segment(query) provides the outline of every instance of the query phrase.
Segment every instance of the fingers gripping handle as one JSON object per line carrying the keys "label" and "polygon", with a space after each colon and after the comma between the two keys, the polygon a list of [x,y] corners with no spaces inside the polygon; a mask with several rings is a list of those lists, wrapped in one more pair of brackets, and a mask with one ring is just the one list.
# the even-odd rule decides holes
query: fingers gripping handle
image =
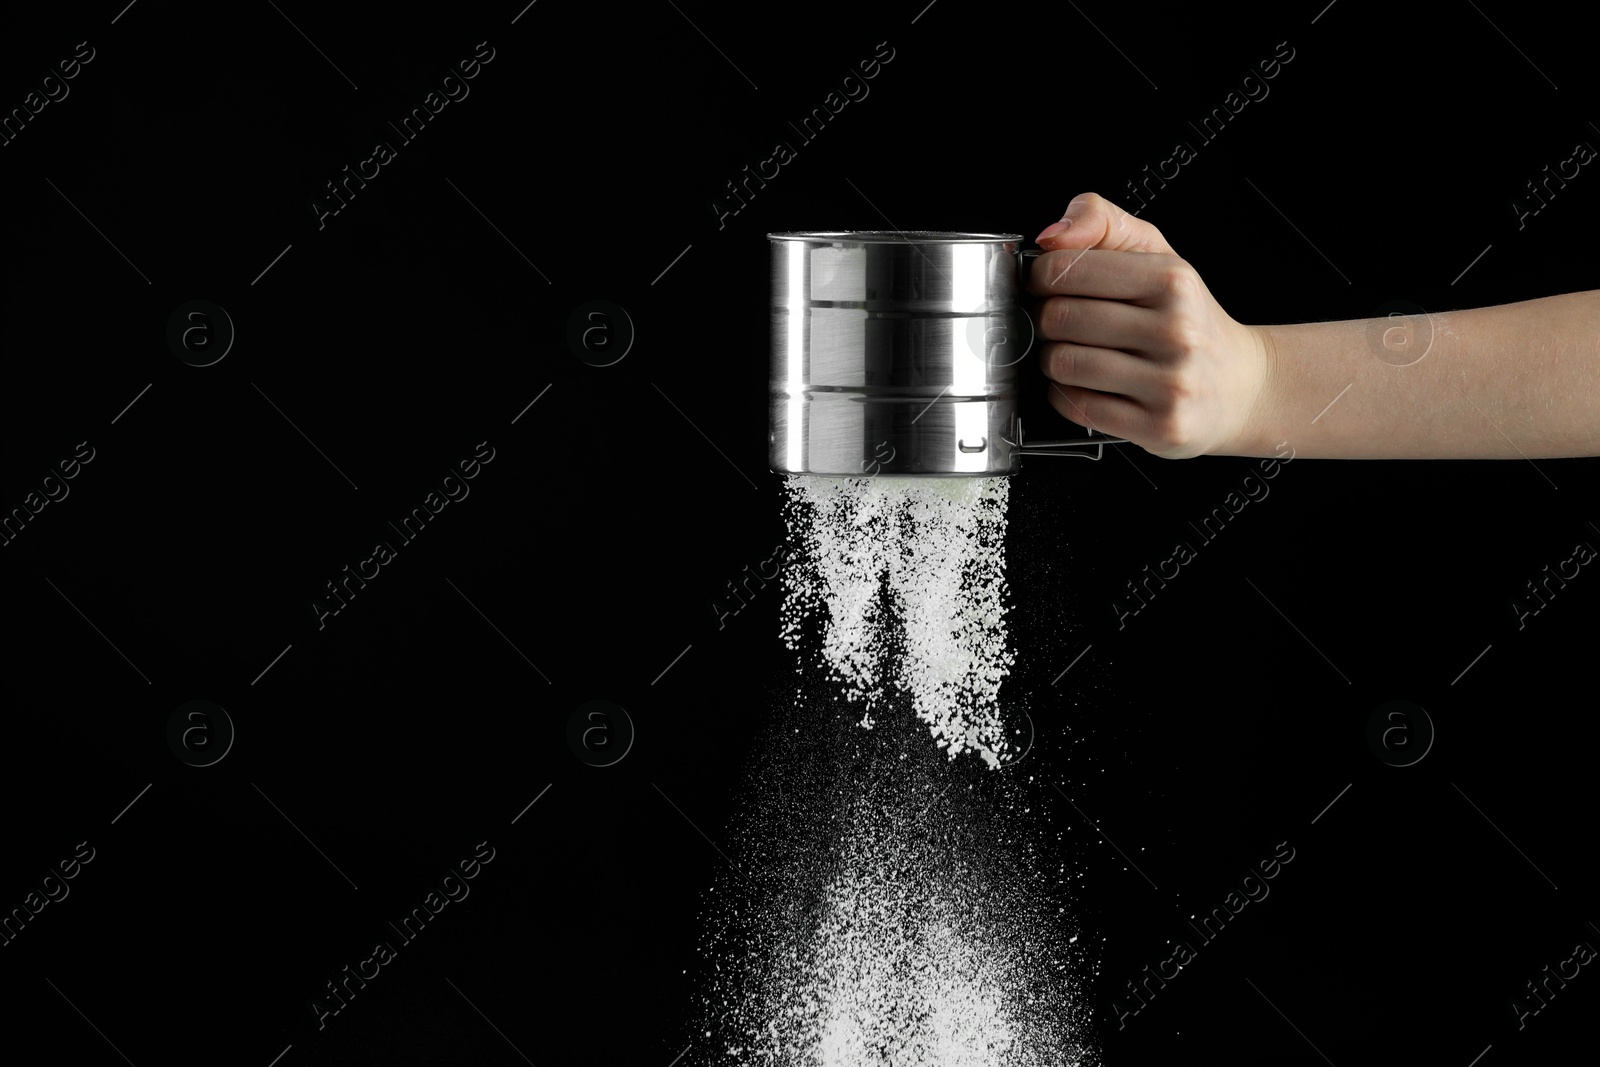
{"label": "fingers gripping handle", "polygon": [[[1017,455],[1062,456],[1078,456],[1094,460],[1102,458],[1104,445],[1130,443],[1125,440],[1102,435],[1090,428],[1082,428],[1086,438],[1078,440],[1025,441],[1020,417],[1014,417],[1011,444]],[[1039,249],[1022,250],[1018,257],[1018,294],[1027,293],[1027,283],[1035,260],[1045,252]]]}

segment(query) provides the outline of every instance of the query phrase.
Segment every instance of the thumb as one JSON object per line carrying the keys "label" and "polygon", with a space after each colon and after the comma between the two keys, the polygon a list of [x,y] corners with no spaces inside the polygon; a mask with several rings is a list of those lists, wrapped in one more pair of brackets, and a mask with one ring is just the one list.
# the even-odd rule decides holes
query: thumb
{"label": "thumb", "polygon": [[1035,240],[1046,251],[1068,249],[1098,249],[1176,254],[1154,225],[1132,216],[1104,197],[1091,192],[1074,197],[1061,220],[1044,229]]}

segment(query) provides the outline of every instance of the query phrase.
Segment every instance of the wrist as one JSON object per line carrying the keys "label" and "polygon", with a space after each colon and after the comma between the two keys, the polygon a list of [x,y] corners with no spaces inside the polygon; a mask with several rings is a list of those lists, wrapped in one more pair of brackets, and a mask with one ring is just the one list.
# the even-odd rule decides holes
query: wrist
{"label": "wrist", "polygon": [[1271,457],[1277,455],[1277,447],[1282,442],[1280,413],[1284,383],[1284,372],[1281,340],[1269,326],[1240,326],[1243,336],[1238,348],[1247,368],[1247,387],[1242,391],[1248,399],[1243,404],[1245,409],[1233,435],[1208,454],[1250,457]]}

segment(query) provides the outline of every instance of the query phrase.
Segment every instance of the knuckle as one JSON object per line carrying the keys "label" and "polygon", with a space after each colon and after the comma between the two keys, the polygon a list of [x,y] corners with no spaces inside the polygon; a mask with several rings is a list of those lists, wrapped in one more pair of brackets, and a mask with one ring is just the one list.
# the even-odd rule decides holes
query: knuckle
{"label": "knuckle", "polygon": [[1163,317],[1155,331],[1155,339],[1160,355],[1180,366],[1187,365],[1197,357],[1202,347],[1202,336],[1198,322],[1186,315],[1168,315]]}
{"label": "knuckle", "polygon": [[1109,230],[1114,229],[1110,224],[1114,221],[1117,211],[1116,206],[1098,193],[1088,192],[1075,197],[1069,204],[1067,211],[1075,221],[1074,225],[1081,225],[1088,222],[1097,227],[1104,226]]}
{"label": "knuckle", "polygon": [[[1159,229],[1152,224],[1141,220],[1143,224],[1143,234],[1140,240],[1140,250],[1150,252],[1165,252],[1170,255],[1170,245]],[[1184,262],[1180,258],[1179,262]]]}
{"label": "knuckle", "polygon": [[1064,332],[1070,305],[1067,299],[1060,297],[1052,297],[1045,302],[1040,312],[1040,333],[1049,339],[1058,340],[1064,339]]}
{"label": "knuckle", "polygon": [[1082,257],[1083,250],[1059,249],[1047,253],[1038,259],[1033,269],[1039,285],[1048,291],[1063,287],[1064,280]]}
{"label": "knuckle", "polygon": [[1164,397],[1164,408],[1169,411],[1176,417],[1183,418],[1188,411],[1192,410],[1192,406],[1198,395],[1198,391],[1195,381],[1190,375],[1180,372],[1166,375],[1161,384],[1161,390]]}
{"label": "knuckle", "polygon": [[1177,298],[1186,298],[1197,294],[1199,287],[1199,275],[1190,264],[1178,257],[1172,257],[1171,261],[1163,266],[1160,276],[1160,284],[1163,292]]}
{"label": "knuckle", "polygon": [[1076,375],[1079,363],[1075,349],[1071,345],[1063,344],[1056,344],[1054,353],[1055,371],[1054,377],[1061,382],[1071,382]]}
{"label": "knuckle", "polygon": [[1189,447],[1193,427],[1192,422],[1180,405],[1168,405],[1152,413],[1150,420],[1151,432],[1160,451],[1181,451]]}

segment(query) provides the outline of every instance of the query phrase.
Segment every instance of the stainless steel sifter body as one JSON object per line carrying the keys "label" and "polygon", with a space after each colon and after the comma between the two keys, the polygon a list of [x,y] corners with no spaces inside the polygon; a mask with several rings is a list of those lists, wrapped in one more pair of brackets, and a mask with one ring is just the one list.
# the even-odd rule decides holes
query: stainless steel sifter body
{"label": "stainless steel sifter body", "polygon": [[1023,306],[1025,273],[1038,251],[1022,251],[1022,235],[923,231],[815,231],[771,234],[771,347],[769,466],[778,473],[828,475],[1004,476],[1016,471],[1021,454],[1101,456],[1101,445],[1122,441],[1092,434],[1074,441],[1023,442],[1015,392],[1019,366],[1035,347],[1031,317]]}

